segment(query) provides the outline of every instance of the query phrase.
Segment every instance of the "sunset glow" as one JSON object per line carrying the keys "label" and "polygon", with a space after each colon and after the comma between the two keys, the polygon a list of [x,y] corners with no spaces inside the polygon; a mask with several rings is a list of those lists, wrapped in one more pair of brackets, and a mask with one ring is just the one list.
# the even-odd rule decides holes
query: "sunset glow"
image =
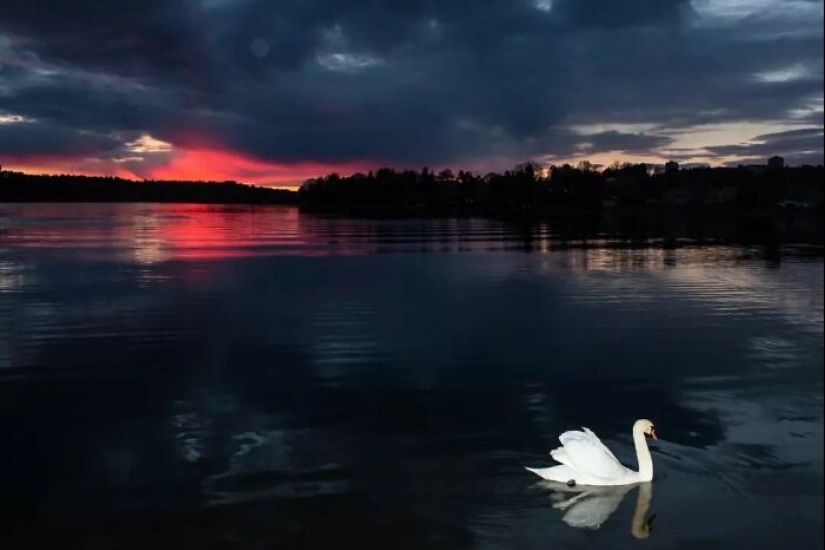
{"label": "sunset glow", "polygon": [[201,181],[209,180],[216,181],[224,181],[229,180],[278,187],[296,187],[307,179],[335,171],[348,174],[363,169],[360,165],[355,163],[339,166],[314,163],[281,164],[261,161],[239,153],[225,151],[196,149],[176,151],[168,165],[159,166],[150,170],[147,179]]}
{"label": "sunset glow", "polygon": [[[90,158],[75,159],[43,156],[23,158],[0,158],[0,164],[13,170],[34,174],[58,175],[62,174],[117,177],[132,180],[217,181],[233,181],[277,188],[297,188],[307,179],[335,172],[346,175],[371,169],[366,164],[352,163],[337,165],[307,162],[291,164],[284,164],[262,161],[241,153],[211,149],[176,149],[161,151],[168,156],[161,161],[150,161],[140,156],[122,158],[113,161]],[[136,151],[138,155],[147,151]]]}

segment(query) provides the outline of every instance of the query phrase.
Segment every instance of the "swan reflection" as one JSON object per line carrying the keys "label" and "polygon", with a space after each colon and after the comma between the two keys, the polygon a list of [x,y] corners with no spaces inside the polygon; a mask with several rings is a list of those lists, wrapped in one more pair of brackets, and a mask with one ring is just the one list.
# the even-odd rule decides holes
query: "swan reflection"
{"label": "swan reflection", "polygon": [[650,537],[656,516],[647,517],[651,505],[652,495],[652,483],[612,487],[569,486],[564,484],[552,482],[545,482],[540,485],[552,490],[553,507],[564,513],[562,520],[571,527],[582,529],[598,530],[618,508],[628,493],[638,487],[637,501],[631,524],[631,534],[640,541]]}

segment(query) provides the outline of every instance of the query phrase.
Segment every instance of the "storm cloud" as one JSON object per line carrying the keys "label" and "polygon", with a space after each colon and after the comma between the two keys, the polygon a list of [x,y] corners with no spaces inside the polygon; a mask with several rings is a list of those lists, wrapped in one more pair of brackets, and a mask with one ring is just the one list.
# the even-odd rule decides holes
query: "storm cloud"
{"label": "storm cloud", "polygon": [[[765,135],[821,135],[823,100],[823,0],[419,0],[279,0],[126,0],[122,2],[35,0],[5,6],[0,21],[0,157],[71,155],[113,159],[139,136],[149,136],[179,149],[205,148],[230,151],[272,164],[438,166],[506,168],[511,161],[571,159],[588,155],[661,159],[678,150],[681,158],[726,163],[778,153],[807,162],[822,162],[822,142]],[[726,142],[702,143],[692,137],[714,129],[725,130]],[[174,163],[174,153],[145,161]]]}

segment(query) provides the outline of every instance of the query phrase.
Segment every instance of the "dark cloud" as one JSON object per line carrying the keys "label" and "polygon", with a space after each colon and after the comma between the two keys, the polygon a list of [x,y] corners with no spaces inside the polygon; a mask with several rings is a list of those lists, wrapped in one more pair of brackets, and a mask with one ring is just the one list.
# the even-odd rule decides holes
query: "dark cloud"
{"label": "dark cloud", "polygon": [[672,141],[671,139],[663,136],[658,136],[639,133],[626,133],[615,131],[609,131],[596,134],[582,136],[582,143],[589,145],[589,150],[593,152],[612,152],[641,153],[662,148]]}
{"label": "dark cloud", "polygon": [[553,5],[553,11],[556,17],[565,24],[578,26],[599,26],[611,28],[622,27],[635,27],[652,25],[659,26],[676,25],[694,15],[690,0],[627,0],[620,2],[612,2],[601,0],[557,0]]}
{"label": "dark cloud", "polygon": [[[821,127],[823,30],[821,1],[776,0],[776,7],[731,20],[722,0],[453,0],[370,0],[362,3],[339,0],[129,0],[108,4],[95,1],[42,0],[5,6],[0,21],[0,111],[36,119],[44,133],[52,126],[59,137],[68,129],[125,140],[141,132],[183,146],[208,143],[276,162],[337,162],[362,160],[400,165],[477,163],[485,158],[521,160],[530,157],[605,152],[657,155],[681,129],[702,124],[783,121],[792,113],[820,102],[808,118]],[[575,128],[584,125],[635,125],[656,126],[656,131],[610,130],[584,135]],[[809,143],[781,143],[787,153],[810,156]],[[28,141],[32,153],[38,153],[37,143]],[[7,124],[6,134],[21,125]]]}
{"label": "dark cloud", "polygon": [[3,8],[3,16],[0,20],[0,32],[18,38],[44,58],[80,67],[133,75],[164,78],[190,77],[200,79],[205,68],[206,54],[202,48],[202,39],[194,22],[197,15],[192,3],[185,0],[120,0],[116,2],[102,2],[95,0],[45,0],[36,2],[13,2]]}
{"label": "dark cloud", "polygon": [[0,152],[11,157],[34,155],[47,157],[56,156],[75,156],[107,154],[113,153],[119,150],[121,143],[113,137],[93,132],[85,131],[58,125],[33,122],[25,122],[18,124],[0,124]]}

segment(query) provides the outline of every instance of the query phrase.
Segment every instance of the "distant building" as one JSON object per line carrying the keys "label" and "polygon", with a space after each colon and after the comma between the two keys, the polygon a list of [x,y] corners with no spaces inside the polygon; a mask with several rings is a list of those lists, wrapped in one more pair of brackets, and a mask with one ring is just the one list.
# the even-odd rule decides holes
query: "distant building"
{"label": "distant building", "polygon": [[768,161],[768,168],[774,170],[780,170],[785,168],[785,159],[780,156],[772,156]]}
{"label": "distant building", "polygon": [[680,168],[680,166],[678,162],[674,161],[669,161],[665,166],[665,173],[672,173],[679,172]]}

